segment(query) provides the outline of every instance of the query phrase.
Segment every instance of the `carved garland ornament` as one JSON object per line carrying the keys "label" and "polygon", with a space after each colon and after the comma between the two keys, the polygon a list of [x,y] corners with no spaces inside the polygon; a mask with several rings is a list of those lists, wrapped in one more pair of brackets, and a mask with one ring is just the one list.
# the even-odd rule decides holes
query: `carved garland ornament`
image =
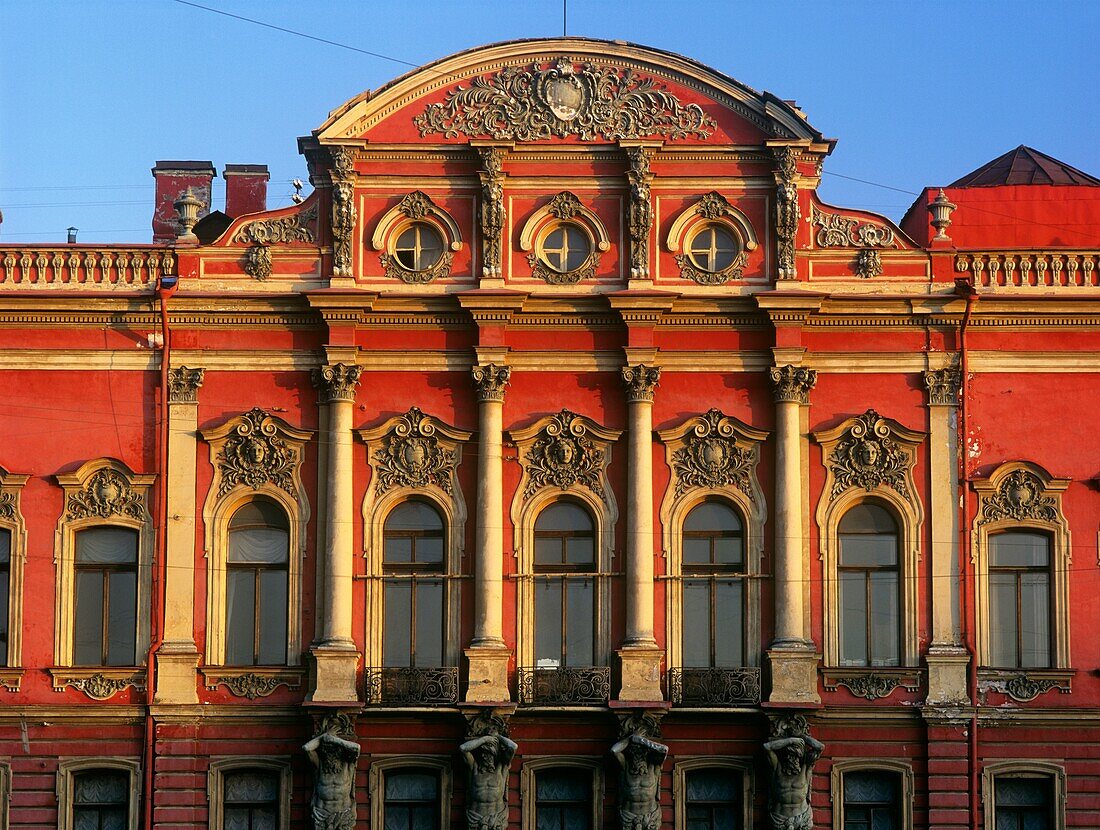
{"label": "carved garland ornament", "polygon": [[1031,520],[1050,522],[1058,522],[1057,502],[1055,498],[1044,495],[1045,489],[1043,482],[1036,475],[1025,469],[1017,469],[1002,480],[995,493],[985,497],[982,504],[982,512],[978,521],[979,525],[1006,519],[1014,521]]}
{"label": "carved garland ornament", "polygon": [[111,468],[102,468],[92,475],[80,491],[71,494],[68,498],[66,510],[66,517],[72,520],[96,517],[105,519],[115,515],[120,515],[142,521],[146,515],[144,495],[133,489],[125,476]]}
{"label": "carved garland ornament", "polygon": [[889,247],[896,245],[895,235],[890,228],[880,225],[822,211],[815,206],[812,211],[812,222],[819,228],[815,237],[817,245],[822,248],[841,247],[876,248]]}
{"label": "carved garland ornament", "polygon": [[390,435],[383,440],[383,446],[373,456],[376,466],[376,494],[380,495],[395,487],[407,487],[418,488],[433,484],[448,494],[452,493],[453,475],[458,463],[458,451],[441,447],[432,419],[413,406],[394,426]]}
{"label": "carved garland ornament", "polygon": [[269,696],[281,685],[285,685],[290,688],[288,681],[284,678],[273,676],[266,676],[255,673],[245,673],[238,675],[230,675],[218,677],[218,682],[226,686],[232,695],[239,697],[245,697],[251,700],[261,697]]}
{"label": "carved garland ornament", "polygon": [[845,435],[835,446],[828,461],[834,480],[831,494],[834,498],[852,487],[862,487],[869,492],[879,486],[890,486],[904,499],[909,499],[909,490],[905,479],[910,459],[893,438],[893,433],[888,423],[875,410],[869,410],[856,419]]}
{"label": "carved garland ornament", "polygon": [[681,448],[673,456],[673,468],[677,481],[675,491],[677,497],[694,487],[717,488],[734,486],[750,499],[754,501],[754,490],[749,477],[757,459],[755,447],[741,447],[736,444],[736,431],[731,423],[719,409],[712,408],[700,418]]}
{"label": "carved garland ornament", "polygon": [[239,244],[251,244],[263,246],[291,243],[314,243],[316,238],[315,230],[304,223],[316,223],[318,215],[317,204],[292,215],[273,219],[259,220],[243,225],[234,237],[233,242]]}
{"label": "carved garland ornament", "polygon": [[463,135],[472,137],[489,136],[497,140],[533,141],[574,136],[586,142],[597,138],[612,141],[658,135],[673,139],[709,137],[717,125],[697,104],[682,104],[677,97],[651,78],[641,76],[632,71],[586,63],[578,69],[570,59],[560,58],[552,66],[508,67],[495,74],[472,79],[469,89],[459,86],[447,94],[444,102],[431,104],[412,121],[423,137],[435,132],[451,138]]}
{"label": "carved garland ornament", "polygon": [[256,244],[249,248],[245,255],[244,270],[246,274],[258,281],[265,281],[272,273],[272,255],[269,247],[260,244]]}
{"label": "carved garland ornament", "polygon": [[527,474],[529,478],[523,497],[528,498],[544,487],[558,487],[563,490],[575,485],[582,485],[588,488],[603,501],[605,493],[601,481],[601,474],[605,459],[605,452],[596,446],[587,435],[587,428],[580,416],[564,408],[545,426],[527,454]]}
{"label": "carved garland ornament", "polygon": [[109,699],[126,688],[131,687],[140,690],[144,690],[144,683],[132,676],[122,677],[109,677],[102,673],[96,673],[89,676],[72,676],[59,678],[55,685],[55,689],[59,690],[65,686],[69,686],[82,692],[90,698],[99,701],[104,701]]}
{"label": "carved garland ornament", "polygon": [[255,408],[240,417],[239,422],[215,460],[222,478],[218,496],[222,497],[238,485],[243,485],[256,489],[268,481],[293,496],[297,495],[293,475],[297,459],[296,454],[278,434],[279,429],[269,414],[259,408]]}
{"label": "carved garland ornament", "polygon": [[831,687],[844,686],[855,696],[868,700],[885,698],[891,695],[893,691],[903,685],[910,690],[917,688],[910,680],[899,676],[878,674],[874,672],[869,672],[836,678]]}
{"label": "carved garland ornament", "polygon": [[535,252],[528,254],[527,259],[532,271],[532,276],[541,279],[548,284],[561,285],[571,285],[594,277],[600,262],[600,252],[593,251],[583,264],[579,268],[566,272],[560,272],[546,265]]}

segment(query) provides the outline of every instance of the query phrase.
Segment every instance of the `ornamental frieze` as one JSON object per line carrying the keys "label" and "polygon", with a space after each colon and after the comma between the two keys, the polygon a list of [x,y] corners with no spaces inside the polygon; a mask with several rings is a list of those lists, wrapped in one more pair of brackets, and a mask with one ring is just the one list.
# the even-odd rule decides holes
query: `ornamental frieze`
{"label": "ornamental frieze", "polygon": [[629,70],[586,63],[579,66],[564,56],[548,67],[509,67],[491,75],[472,79],[469,87],[458,86],[447,94],[443,102],[431,104],[412,120],[422,136],[439,133],[446,137],[490,137],[497,140],[533,141],[574,136],[583,141],[598,139],[612,141],[658,135],[670,139],[696,138],[707,139],[718,126],[697,104],[683,104],[673,93],[654,79]]}
{"label": "ornamental frieze", "polygon": [[828,457],[828,465],[833,479],[831,494],[833,498],[851,488],[862,488],[869,492],[879,487],[891,487],[905,500],[910,496],[907,475],[912,459],[895,440],[890,424],[873,409],[851,421],[844,436],[833,447]]}
{"label": "ornamental frieze", "polygon": [[825,212],[814,206],[812,210],[812,222],[818,229],[815,236],[816,245],[821,248],[880,248],[897,246],[894,231],[883,225],[870,222],[862,222],[858,219]]}
{"label": "ornamental frieze", "polygon": [[921,675],[917,669],[898,670],[893,668],[882,671],[862,669],[826,669],[822,671],[825,690],[834,691],[840,687],[846,687],[854,696],[867,700],[882,699],[888,697],[898,688],[904,688],[909,691],[919,691]]}
{"label": "ornamental frieze", "polygon": [[69,493],[66,504],[66,517],[71,520],[90,518],[109,518],[113,516],[121,516],[142,522],[146,516],[145,494],[133,488],[127,477],[112,467],[104,467],[91,475],[81,489]]}
{"label": "ornamental frieze", "polygon": [[415,406],[393,424],[389,435],[382,439],[382,447],[373,453],[376,495],[380,495],[395,487],[421,488],[431,484],[451,495],[453,491],[454,473],[459,461],[458,449],[442,446],[436,431],[435,421]]}
{"label": "ornamental frieze", "polygon": [[100,672],[90,672],[81,669],[71,670],[53,669],[53,691],[60,691],[67,687],[77,689],[93,700],[102,701],[108,700],[128,687],[141,691],[145,689],[144,675],[137,673],[125,673],[121,674],[116,671]]}
{"label": "ornamental frieze", "polygon": [[981,514],[978,520],[979,525],[1002,520],[1020,521],[1027,520],[1034,520],[1053,523],[1058,521],[1059,516],[1057,499],[1052,496],[1046,495],[1044,482],[1035,473],[1020,467],[1001,480],[995,491],[982,497]]}
{"label": "ornamental frieze", "polygon": [[315,223],[318,217],[318,206],[314,204],[292,215],[271,219],[258,220],[244,224],[233,237],[233,242],[237,244],[249,244],[263,246],[292,243],[315,243],[316,239]]}
{"label": "ornamental frieze", "polygon": [[733,421],[717,409],[712,409],[696,420],[681,447],[672,454],[672,467],[675,479],[675,495],[679,497],[693,488],[712,488],[733,487],[741,491],[751,500],[756,500],[751,478],[752,472],[757,462],[757,451],[755,445],[738,444],[738,431]]}

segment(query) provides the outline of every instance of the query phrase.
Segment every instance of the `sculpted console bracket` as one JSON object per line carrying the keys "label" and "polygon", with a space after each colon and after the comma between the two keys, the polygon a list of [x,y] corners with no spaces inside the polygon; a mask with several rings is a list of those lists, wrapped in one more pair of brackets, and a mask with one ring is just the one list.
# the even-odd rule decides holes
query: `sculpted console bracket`
{"label": "sculpted console bracket", "polygon": [[814,823],[810,798],[814,765],[824,750],[824,745],[810,736],[806,718],[798,714],[780,714],[771,718],[770,739],[764,745],[771,771],[771,778],[768,796],[768,811],[772,830],[812,830]]}
{"label": "sculpted console bracket", "polygon": [[466,739],[459,748],[467,767],[467,798],[466,817],[468,830],[506,830],[508,823],[508,786],[511,764],[518,748],[517,744],[508,738],[507,719],[498,712],[482,710],[469,718]]}
{"label": "sculpted console bracket", "polygon": [[356,766],[361,750],[353,732],[341,728],[344,724],[337,719],[328,719],[328,731],[323,731],[303,746],[303,750],[307,756],[313,769],[314,785],[310,805],[313,830],[354,830],[357,818],[355,783]]}
{"label": "sculpted console bracket", "polygon": [[661,830],[660,788],[663,763],[667,756],[669,748],[657,740],[660,736],[660,713],[640,710],[620,715],[620,738],[610,749],[620,768],[618,812],[621,830]]}

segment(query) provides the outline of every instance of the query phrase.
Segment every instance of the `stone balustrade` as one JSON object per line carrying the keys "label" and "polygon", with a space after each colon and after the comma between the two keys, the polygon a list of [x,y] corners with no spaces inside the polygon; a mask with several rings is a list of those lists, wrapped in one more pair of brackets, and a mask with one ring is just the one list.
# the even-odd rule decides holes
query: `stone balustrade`
{"label": "stone balustrade", "polygon": [[20,289],[65,286],[75,287],[93,286],[97,288],[153,285],[160,276],[173,273],[175,269],[175,255],[171,250],[157,246],[65,246],[25,246],[0,248],[0,289]]}

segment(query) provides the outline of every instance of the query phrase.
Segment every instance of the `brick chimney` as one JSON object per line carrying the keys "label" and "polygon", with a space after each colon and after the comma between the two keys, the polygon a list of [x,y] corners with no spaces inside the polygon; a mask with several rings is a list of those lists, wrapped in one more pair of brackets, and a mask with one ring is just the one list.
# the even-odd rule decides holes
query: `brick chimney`
{"label": "brick chimney", "polygon": [[270,176],[267,165],[257,164],[226,164],[222,174],[226,182],[226,197],[225,214],[234,219],[245,214],[266,211],[267,186]]}
{"label": "brick chimney", "polygon": [[158,160],[151,171],[156,181],[155,201],[152,223],[154,243],[172,242],[176,239],[178,228],[177,215],[173,204],[189,187],[203,204],[198,213],[198,218],[205,216],[210,210],[212,180],[216,172],[211,161],[172,161]]}

